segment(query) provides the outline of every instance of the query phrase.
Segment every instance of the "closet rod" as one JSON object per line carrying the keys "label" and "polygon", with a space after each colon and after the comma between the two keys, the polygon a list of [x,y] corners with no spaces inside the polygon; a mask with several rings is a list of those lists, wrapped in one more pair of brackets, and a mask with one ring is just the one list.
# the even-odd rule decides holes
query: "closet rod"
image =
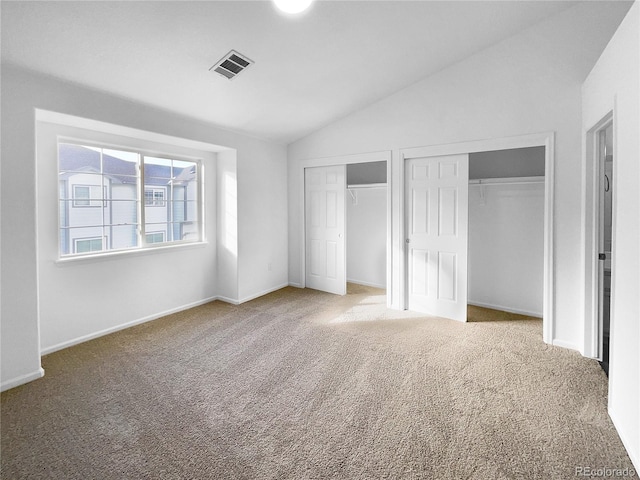
{"label": "closet rod", "polygon": [[527,184],[537,184],[544,183],[544,176],[534,176],[530,177],[518,177],[496,178],[477,179],[473,179],[469,180],[469,185],[504,185]]}
{"label": "closet rod", "polygon": [[372,188],[380,188],[385,187],[388,185],[385,183],[374,183],[370,184],[355,184],[347,185],[347,189],[353,189]]}

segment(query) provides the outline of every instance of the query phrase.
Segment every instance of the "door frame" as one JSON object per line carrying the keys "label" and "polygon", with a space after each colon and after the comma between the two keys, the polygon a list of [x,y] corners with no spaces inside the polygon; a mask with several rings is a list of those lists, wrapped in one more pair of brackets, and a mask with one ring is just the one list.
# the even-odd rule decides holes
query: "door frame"
{"label": "door frame", "polygon": [[[543,280],[543,341],[549,344],[553,343],[555,321],[554,314],[554,247],[553,243],[554,229],[554,186],[555,132],[543,133],[508,137],[420,147],[406,148],[400,150],[400,165],[399,200],[400,218],[402,223],[401,234],[401,242],[402,258],[406,259],[407,249],[405,242],[406,229],[405,182],[405,165],[407,160],[412,158],[475,153],[480,152],[540,146],[545,147],[545,176],[544,223],[544,257]],[[406,310],[408,289],[406,260],[399,264],[400,272],[399,278],[404,307]]]}
{"label": "door frame", "polygon": [[[300,245],[301,284],[296,286],[306,288],[306,224],[305,197],[305,169],[316,167],[353,164],[385,161],[387,166],[387,208],[386,223],[387,227],[386,262],[386,289],[387,307],[391,307],[392,297],[392,266],[391,245],[392,237],[391,182],[392,158],[391,151],[380,151],[376,152],[307,159],[297,162],[297,173],[299,189],[298,194],[298,201],[301,206],[301,223],[298,234]],[[347,242],[345,230],[345,244]],[[345,252],[345,257],[349,253]]]}
{"label": "door frame", "polygon": [[[597,256],[599,252],[600,203],[599,183],[599,133],[613,123],[613,139],[614,149],[613,164],[614,176],[616,169],[616,136],[614,112],[612,109],[586,133],[585,145],[586,149],[583,184],[584,226],[584,256],[585,268],[584,315],[585,321],[583,355],[599,360],[601,355],[600,349],[602,330],[599,313],[599,268]],[[612,197],[612,252],[615,252],[615,232],[617,200],[615,187]],[[614,274],[615,268],[612,257],[611,312],[610,318],[613,319]]]}

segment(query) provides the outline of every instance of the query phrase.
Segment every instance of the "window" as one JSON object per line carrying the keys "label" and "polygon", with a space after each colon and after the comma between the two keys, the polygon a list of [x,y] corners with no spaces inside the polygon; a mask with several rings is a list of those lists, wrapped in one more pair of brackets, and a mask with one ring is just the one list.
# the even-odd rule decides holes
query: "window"
{"label": "window", "polygon": [[165,206],[165,190],[158,188],[149,189],[145,188],[145,205],[150,206]]}
{"label": "window", "polygon": [[101,186],[83,185],[73,185],[73,207],[99,207],[104,204],[103,199],[106,199],[106,190],[104,194],[100,194]]}
{"label": "window", "polygon": [[58,145],[59,219],[60,256],[64,256],[130,249],[137,249],[161,245],[201,241],[201,228],[200,199],[201,194],[200,162],[157,155],[151,156],[142,151],[109,148],[92,144],[85,144],[60,141]]}
{"label": "window", "polygon": [[74,253],[84,253],[91,252],[102,251],[102,238],[91,238],[89,239],[74,239],[75,246]]}
{"label": "window", "polygon": [[73,197],[74,201],[73,203],[74,207],[90,206],[90,187],[86,186],[74,185],[74,192]]}
{"label": "window", "polygon": [[146,241],[146,243],[160,243],[164,242],[165,235],[164,232],[151,232],[153,233],[148,233],[145,235]]}

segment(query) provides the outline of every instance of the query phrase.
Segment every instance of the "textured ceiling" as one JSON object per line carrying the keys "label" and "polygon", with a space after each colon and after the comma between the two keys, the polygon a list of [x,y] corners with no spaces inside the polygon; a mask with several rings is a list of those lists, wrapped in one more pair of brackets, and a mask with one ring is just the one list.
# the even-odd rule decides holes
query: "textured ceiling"
{"label": "textured ceiling", "polygon": [[[480,1],[462,2],[408,1],[317,1],[307,13],[298,17],[281,16],[268,1],[184,1],[108,2],[84,1],[2,2],[2,60],[19,66],[258,137],[288,143],[302,137],[335,120],[372,103],[575,4],[568,1]],[[232,82],[210,71],[210,67],[232,48],[256,62]]]}

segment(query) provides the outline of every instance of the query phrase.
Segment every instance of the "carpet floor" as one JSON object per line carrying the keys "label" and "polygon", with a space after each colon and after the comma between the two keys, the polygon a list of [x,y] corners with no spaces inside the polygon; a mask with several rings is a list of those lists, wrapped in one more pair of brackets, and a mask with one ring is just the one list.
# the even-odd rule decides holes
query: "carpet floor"
{"label": "carpet floor", "polygon": [[286,288],[237,307],[217,301],[44,356],[45,378],[7,391],[1,395],[1,477],[7,479],[554,479],[575,478],[576,467],[633,468],[607,414],[607,380],[598,363],[572,351],[543,344],[541,320],[458,322],[385,309],[384,291],[353,286],[343,298],[311,290]]}

